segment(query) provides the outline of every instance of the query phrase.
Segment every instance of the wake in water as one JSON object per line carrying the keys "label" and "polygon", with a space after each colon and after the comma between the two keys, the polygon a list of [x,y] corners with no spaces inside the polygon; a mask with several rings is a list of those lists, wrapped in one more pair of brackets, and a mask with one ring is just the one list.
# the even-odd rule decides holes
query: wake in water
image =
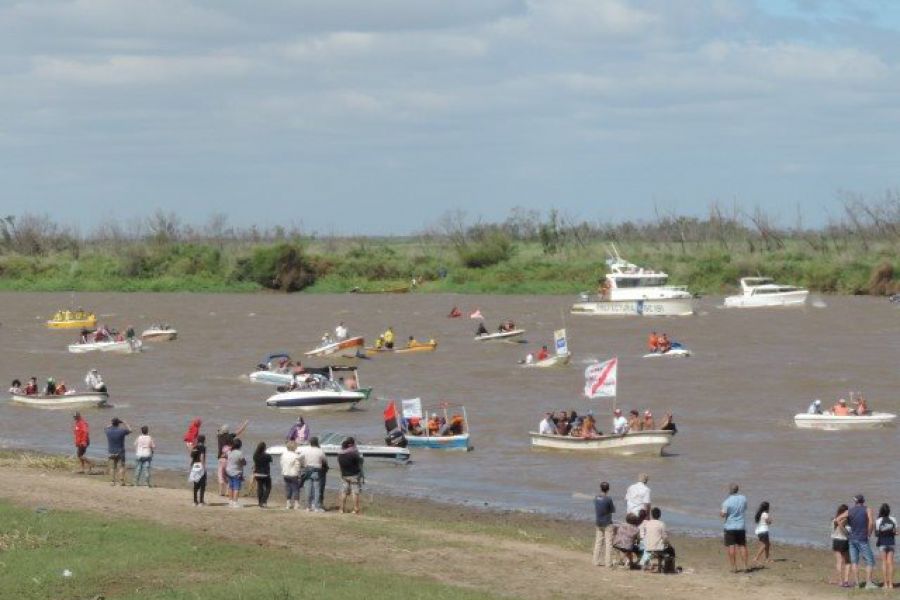
{"label": "wake in water", "polygon": [[824,300],[818,297],[815,297],[811,302],[811,306],[815,308],[825,308],[828,306],[827,305]]}

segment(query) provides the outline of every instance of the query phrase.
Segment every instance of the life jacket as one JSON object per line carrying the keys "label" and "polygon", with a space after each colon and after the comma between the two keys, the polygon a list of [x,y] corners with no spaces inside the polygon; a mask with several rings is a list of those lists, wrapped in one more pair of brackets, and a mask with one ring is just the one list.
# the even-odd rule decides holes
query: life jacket
{"label": "life jacket", "polygon": [[648,347],[651,351],[655,351],[659,345],[659,340],[658,336],[651,334],[648,339]]}

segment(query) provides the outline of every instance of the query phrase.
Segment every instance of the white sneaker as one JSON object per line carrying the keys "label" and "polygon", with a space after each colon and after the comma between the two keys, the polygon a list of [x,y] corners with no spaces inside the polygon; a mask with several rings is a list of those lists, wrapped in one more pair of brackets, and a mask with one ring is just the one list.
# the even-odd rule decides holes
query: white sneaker
{"label": "white sneaker", "polygon": [[865,584],[864,589],[879,589],[880,586],[870,581]]}
{"label": "white sneaker", "polygon": [[313,512],[322,513],[326,512],[324,508],[318,507],[314,509],[313,508]]}

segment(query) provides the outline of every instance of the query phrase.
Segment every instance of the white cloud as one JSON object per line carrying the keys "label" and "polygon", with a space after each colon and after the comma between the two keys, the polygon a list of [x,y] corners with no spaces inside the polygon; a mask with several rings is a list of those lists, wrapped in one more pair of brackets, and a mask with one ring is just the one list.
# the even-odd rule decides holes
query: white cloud
{"label": "white cloud", "polygon": [[33,74],[41,79],[61,83],[128,86],[132,85],[141,86],[179,82],[196,84],[198,80],[210,78],[226,78],[244,75],[251,69],[253,63],[247,58],[221,55],[176,57],[125,55],[114,55],[100,61],[90,61],[42,56],[35,57],[33,61]]}

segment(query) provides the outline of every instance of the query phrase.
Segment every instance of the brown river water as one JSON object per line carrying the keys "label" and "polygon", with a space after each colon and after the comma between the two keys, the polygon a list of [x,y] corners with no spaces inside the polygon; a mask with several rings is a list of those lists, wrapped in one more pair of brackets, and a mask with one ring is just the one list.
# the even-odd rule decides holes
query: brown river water
{"label": "brown river water", "polygon": [[[131,322],[139,332],[155,320],[169,321],[180,331],[177,342],[150,344],[142,355],[70,354],[65,349],[78,332],[46,330],[44,319],[73,300],[69,294],[2,293],[0,299],[0,379],[53,376],[81,388],[86,369],[97,366],[110,386],[112,409],[84,411],[92,427],[94,457],[106,453],[102,427],[115,415],[135,426],[147,423],[158,444],[157,466],[186,467],[181,439],[191,417],[201,416],[208,436],[222,423],[251,422],[244,445],[281,443],[295,413],[266,408],[264,401],[273,389],[241,379],[269,352],[285,350],[297,358],[342,319],[352,334],[373,339],[390,324],[401,341],[409,335],[439,340],[437,352],[378,357],[360,364],[361,384],[374,387],[373,399],[363,410],[310,415],[311,430],[346,432],[366,440],[382,440],[384,398],[421,397],[426,404],[444,400],[466,404],[475,450],[469,453],[414,450],[411,465],[368,468],[371,489],[474,505],[529,510],[589,519],[592,506],[582,495],[594,493],[598,479],[608,479],[622,510],[624,489],[641,472],[649,473],[654,503],[662,507],[667,521],[683,530],[714,533],[720,526],[718,508],[730,480],[740,481],[753,509],[762,499],[772,502],[773,538],[824,544],[835,505],[862,491],[872,504],[900,503],[900,490],[893,461],[899,435],[896,427],[862,433],[795,430],[791,418],[817,396],[827,405],[850,390],[863,390],[874,409],[900,413],[897,370],[900,312],[883,298],[827,297],[819,308],[722,310],[720,298],[702,298],[696,317],[660,319],[571,316],[567,310],[575,298],[554,296],[181,294],[78,294],[74,301],[101,315],[101,321],[123,329]],[[666,456],[658,458],[610,458],[531,449],[528,435],[547,409],[595,410],[601,428],[610,429],[609,402],[582,399],[583,368],[590,360],[619,356],[618,406],[674,413],[680,430]],[[71,452],[71,410],[41,410],[0,402],[0,446]],[[481,308],[490,329],[507,317],[526,329],[528,344],[473,342],[475,321],[445,317],[454,304],[466,311]],[[552,331],[565,323],[574,364],[562,369],[522,369],[516,362],[529,350],[552,342]],[[667,332],[695,352],[689,359],[641,359],[650,328]]]}

